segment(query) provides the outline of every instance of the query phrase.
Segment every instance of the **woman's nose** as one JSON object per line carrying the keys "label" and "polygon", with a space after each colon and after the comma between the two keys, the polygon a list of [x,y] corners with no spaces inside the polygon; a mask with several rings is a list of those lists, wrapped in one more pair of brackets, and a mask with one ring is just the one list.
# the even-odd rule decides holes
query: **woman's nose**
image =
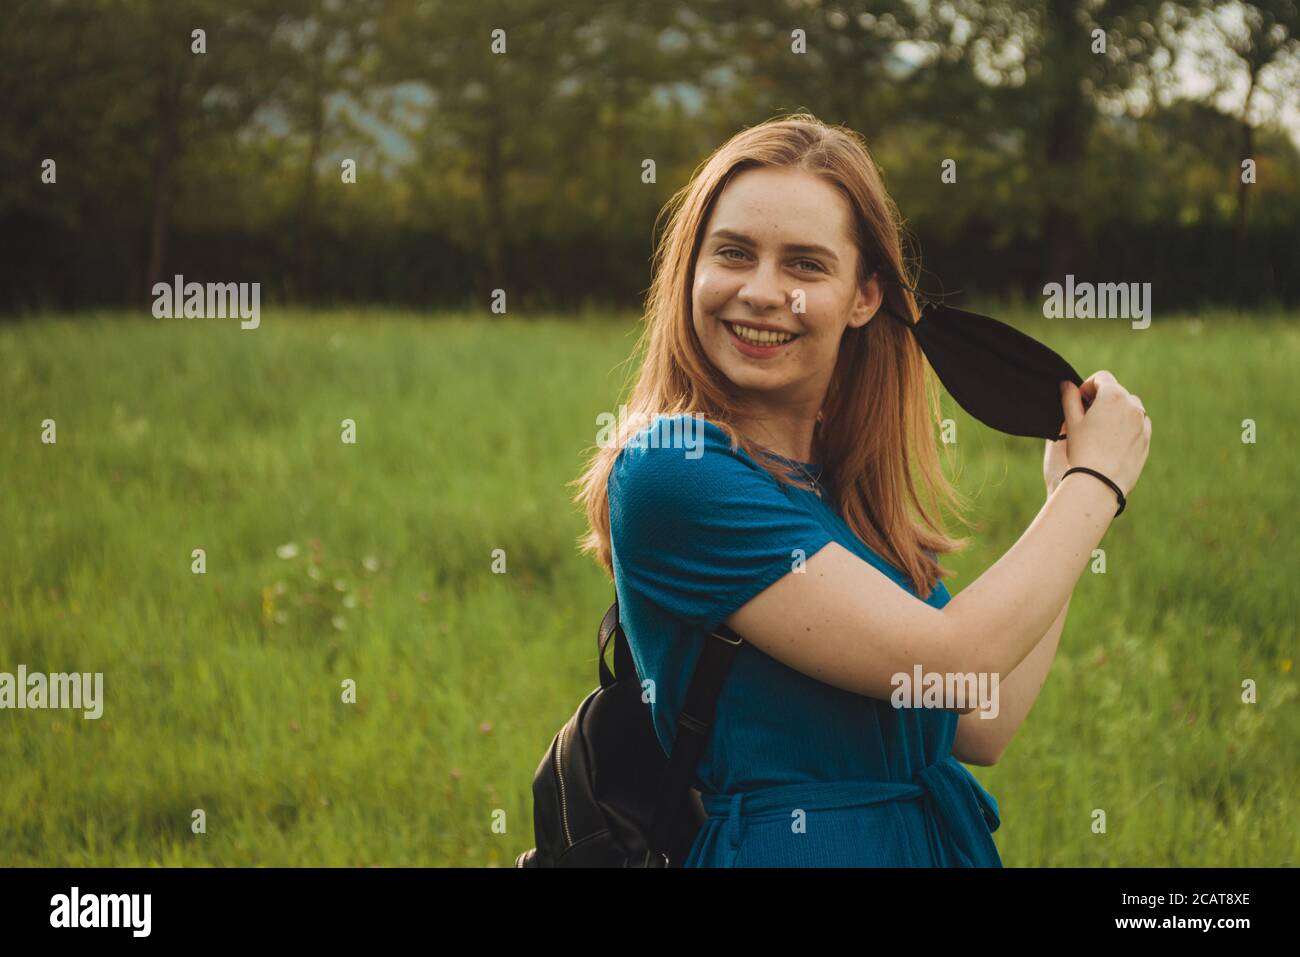
{"label": "woman's nose", "polygon": [[756,309],[784,306],[786,300],[786,291],[783,285],[778,266],[772,263],[760,263],[749,275],[739,291],[738,299]]}

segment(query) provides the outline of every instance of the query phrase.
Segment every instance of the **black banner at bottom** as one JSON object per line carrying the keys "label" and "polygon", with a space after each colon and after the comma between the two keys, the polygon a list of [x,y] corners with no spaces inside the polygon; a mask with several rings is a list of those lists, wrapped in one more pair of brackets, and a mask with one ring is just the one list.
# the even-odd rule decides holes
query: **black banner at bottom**
{"label": "black banner at bottom", "polygon": [[147,941],[221,943],[277,941],[334,946],[351,941],[372,944],[396,934],[432,935],[431,940],[460,941],[462,932],[475,934],[486,944],[574,936],[595,943],[603,921],[622,932],[638,927],[653,937],[687,924],[710,936],[709,923],[726,942],[770,932],[775,920],[793,931],[858,932],[866,940],[883,931],[951,945],[955,935],[973,946],[1025,930],[1055,932],[1058,943],[1104,936],[1187,940],[1195,936],[1225,947],[1257,931],[1277,935],[1290,926],[1295,872],[1288,869],[856,870],[556,870],[502,869],[15,869],[0,871],[0,923],[6,943],[35,937],[129,946]]}

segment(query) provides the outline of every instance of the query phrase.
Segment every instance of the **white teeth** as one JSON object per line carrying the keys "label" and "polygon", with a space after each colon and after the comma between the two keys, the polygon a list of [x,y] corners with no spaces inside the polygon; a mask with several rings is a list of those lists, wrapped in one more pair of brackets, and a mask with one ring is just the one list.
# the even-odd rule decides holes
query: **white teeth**
{"label": "white teeth", "polygon": [[774,332],[769,330],[760,330],[733,324],[728,324],[735,334],[746,341],[763,345],[772,345],[785,343],[795,337],[791,334]]}

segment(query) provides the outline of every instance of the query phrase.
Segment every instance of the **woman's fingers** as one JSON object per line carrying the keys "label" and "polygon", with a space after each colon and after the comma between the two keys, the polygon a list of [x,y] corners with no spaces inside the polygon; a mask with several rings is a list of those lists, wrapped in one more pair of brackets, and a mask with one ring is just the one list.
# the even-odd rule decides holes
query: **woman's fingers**
{"label": "woman's fingers", "polygon": [[1082,390],[1074,385],[1070,380],[1063,380],[1060,384],[1063,410],[1065,414],[1067,424],[1082,417],[1084,413],[1084,408],[1082,402]]}

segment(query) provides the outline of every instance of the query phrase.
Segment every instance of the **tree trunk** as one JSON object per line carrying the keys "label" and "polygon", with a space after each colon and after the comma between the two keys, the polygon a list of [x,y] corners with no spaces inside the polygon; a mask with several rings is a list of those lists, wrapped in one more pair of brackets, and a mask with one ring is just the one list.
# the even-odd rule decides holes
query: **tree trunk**
{"label": "tree trunk", "polygon": [[304,172],[304,182],[299,204],[298,217],[298,292],[301,299],[312,303],[316,300],[317,256],[317,166],[322,149],[324,133],[324,102],[317,84],[313,84],[311,94],[313,98],[308,150]]}
{"label": "tree trunk", "polygon": [[1092,120],[1091,108],[1080,89],[1075,65],[1088,39],[1076,16],[1076,3],[1071,0],[1052,0],[1047,5],[1049,49],[1044,51],[1044,63],[1050,74],[1047,84],[1048,114],[1044,134],[1043,155],[1045,179],[1048,185],[1042,221],[1045,281],[1063,281],[1066,273],[1079,273],[1085,266],[1078,259],[1083,245],[1080,218],[1071,198],[1079,176]]}
{"label": "tree trunk", "polygon": [[1242,153],[1237,163],[1238,189],[1238,198],[1235,227],[1236,246],[1239,253],[1244,250],[1247,232],[1249,192],[1250,185],[1243,180],[1243,171],[1240,164],[1246,159],[1253,158],[1253,129],[1250,119],[1250,109],[1255,89],[1257,73],[1252,67],[1250,77],[1250,81],[1242,113]]}
{"label": "tree trunk", "polygon": [[180,85],[173,61],[168,58],[160,74],[156,98],[157,140],[152,165],[153,186],[151,203],[150,234],[146,274],[147,279],[146,300],[151,299],[153,286],[162,280],[172,202],[175,169],[180,153]]}
{"label": "tree trunk", "polygon": [[[487,212],[484,235],[484,250],[487,262],[487,291],[505,288],[504,217],[504,181],[503,132],[495,111],[487,129],[483,180],[485,204]],[[507,308],[511,305],[507,298]]]}

